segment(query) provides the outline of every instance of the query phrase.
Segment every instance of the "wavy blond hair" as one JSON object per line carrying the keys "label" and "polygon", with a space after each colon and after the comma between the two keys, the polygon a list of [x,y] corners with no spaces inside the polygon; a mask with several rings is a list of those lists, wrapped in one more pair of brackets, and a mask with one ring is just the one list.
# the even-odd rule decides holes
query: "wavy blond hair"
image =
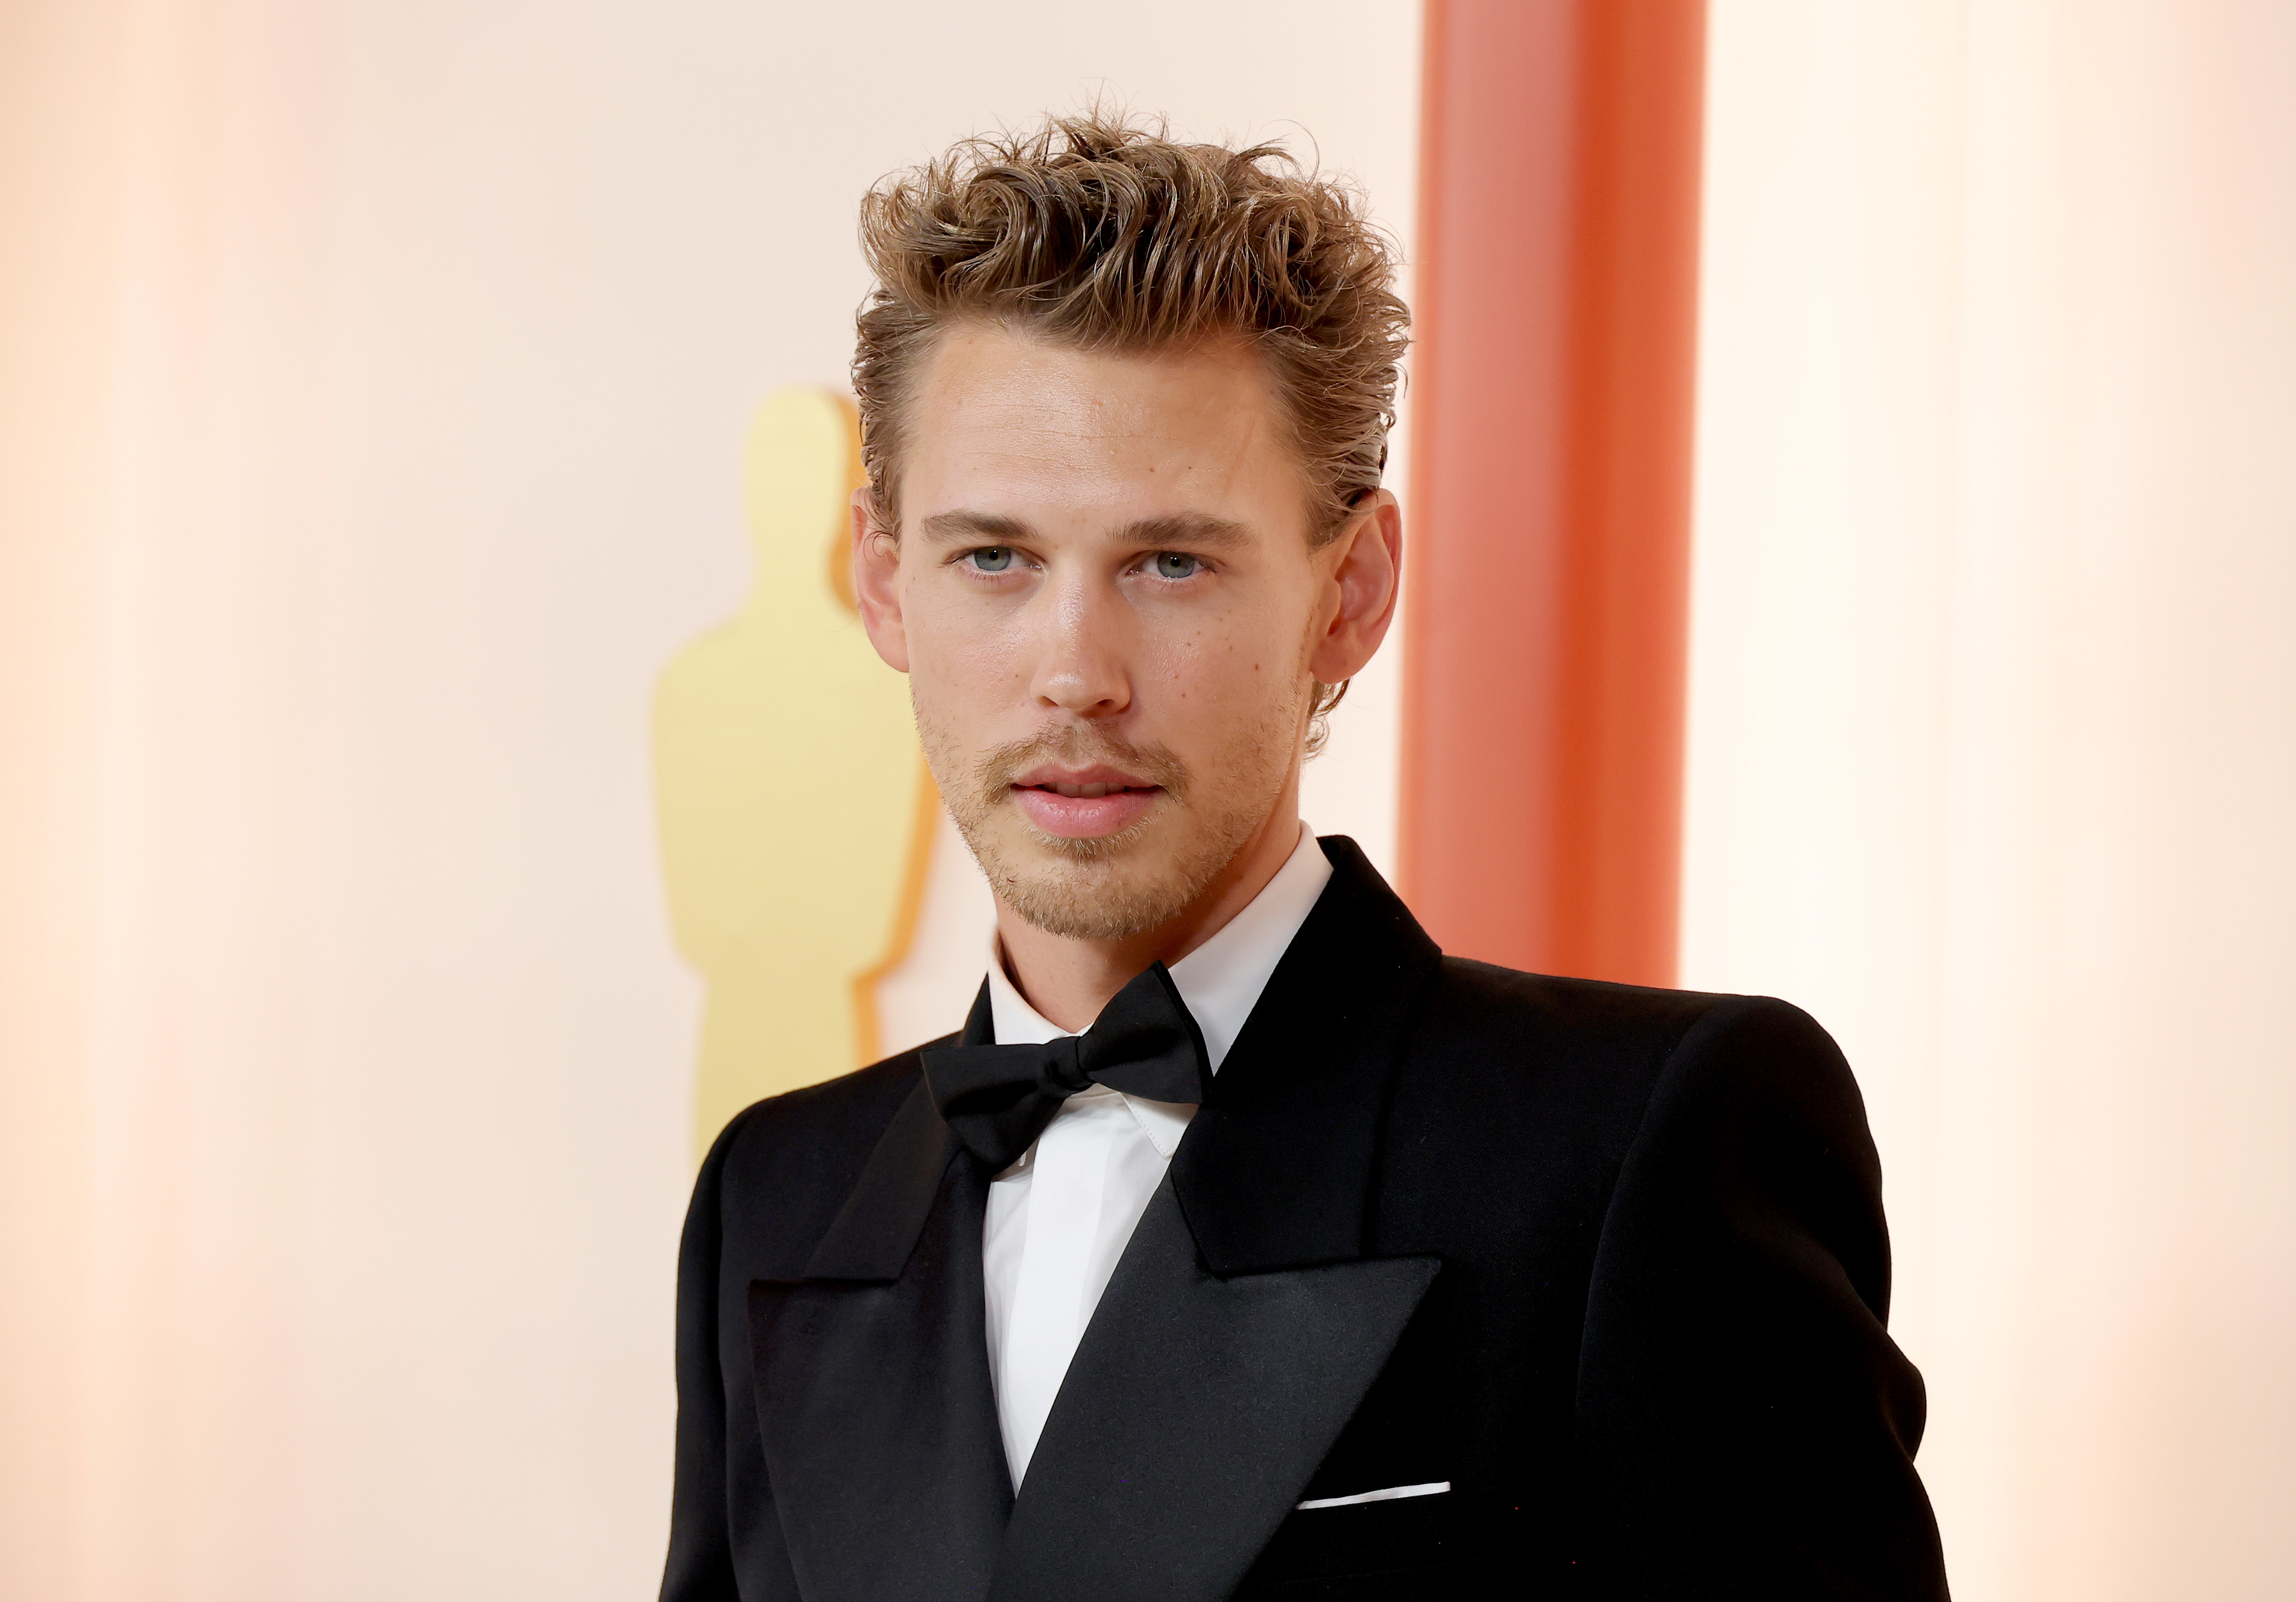
{"label": "wavy blond hair", "polygon": [[[1307,170],[1274,144],[1242,149],[1173,141],[1164,125],[1096,111],[1048,119],[1034,131],[968,138],[924,166],[888,176],[863,199],[859,238],[877,284],[860,308],[852,371],[871,504],[881,528],[898,532],[898,469],[909,391],[938,333],[958,321],[987,320],[1085,349],[1148,350],[1229,336],[1261,353],[1308,489],[1311,541],[1332,539],[1383,472],[1410,313],[1394,291],[1395,250],[1350,184]],[[1318,686],[1315,744],[1321,744],[1322,719],[1346,686]]]}

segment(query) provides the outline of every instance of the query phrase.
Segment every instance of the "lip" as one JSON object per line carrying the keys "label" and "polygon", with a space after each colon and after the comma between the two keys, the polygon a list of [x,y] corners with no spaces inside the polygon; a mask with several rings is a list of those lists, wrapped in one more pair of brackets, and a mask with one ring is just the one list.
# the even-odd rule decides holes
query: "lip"
{"label": "lip", "polygon": [[[1097,838],[1117,834],[1133,826],[1152,808],[1164,791],[1123,771],[1103,765],[1077,768],[1044,765],[1021,775],[1011,786],[1016,802],[1039,830],[1054,836],[1073,839]],[[1102,796],[1062,795],[1053,786],[1073,788],[1111,786]]]}
{"label": "lip", "polygon": [[1012,783],[1018,788],[1048,787],[1056,785],[1080,786],[1096,785],[1130,789],[1156,788],[1143,778],[1103,764],[1073,768],[1053,764],[1042,764],[1017,776]]}

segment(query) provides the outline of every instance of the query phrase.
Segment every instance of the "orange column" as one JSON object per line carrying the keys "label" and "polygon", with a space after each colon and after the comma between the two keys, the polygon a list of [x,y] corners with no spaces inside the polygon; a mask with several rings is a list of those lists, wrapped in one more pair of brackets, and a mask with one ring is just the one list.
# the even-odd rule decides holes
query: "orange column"
{"label": "orange column", "polygon": [[1452,953],[1542,971],[1665,985],[1676,966],[1704,9],[1702,0],[1428,0],[1418,263],[1400,856],[1404,892],[1436,939]]}

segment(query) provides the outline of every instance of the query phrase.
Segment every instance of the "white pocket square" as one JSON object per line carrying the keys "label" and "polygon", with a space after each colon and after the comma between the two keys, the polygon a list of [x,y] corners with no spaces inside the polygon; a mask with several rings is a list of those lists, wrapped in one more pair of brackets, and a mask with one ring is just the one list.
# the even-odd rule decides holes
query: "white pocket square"
{"label": "white pocket square", "polygon": [[1349,1495],[1306,1500],[1297,1504],[1296,1510],[1310,1510],[1376,1502],[1448,1492],[1452,1487],[1449,1482],[1439,1482],[1390,1487]]}

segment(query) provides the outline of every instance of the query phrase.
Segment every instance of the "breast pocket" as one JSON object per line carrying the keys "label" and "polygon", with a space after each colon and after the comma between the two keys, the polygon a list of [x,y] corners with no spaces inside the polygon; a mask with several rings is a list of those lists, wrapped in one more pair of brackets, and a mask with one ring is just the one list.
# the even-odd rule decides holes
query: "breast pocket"
{"label": "breast pocket", "polygon": [[1374,1487],[1365,1491],[1320,1494],[1300,1506],[1285,1518],[1235,1594],[1238,1598],[1317,1598],[1340,1602],[1351,1598],[1435,1597],[1450,1517],[1451,1491],[1446,1483],[1418,1483],[1412,1485]]}

